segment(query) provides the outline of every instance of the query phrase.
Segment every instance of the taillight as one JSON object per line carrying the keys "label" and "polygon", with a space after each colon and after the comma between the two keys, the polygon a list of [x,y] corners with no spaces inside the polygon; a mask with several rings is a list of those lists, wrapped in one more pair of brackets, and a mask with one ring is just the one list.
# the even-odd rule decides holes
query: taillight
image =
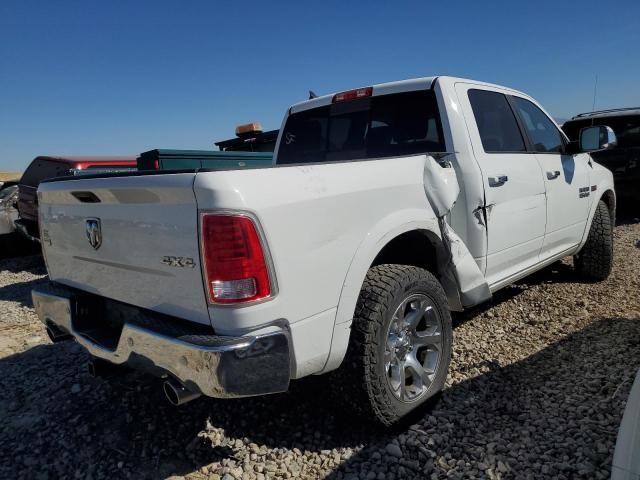
{"label": "taillight", "polygon": [[332,100],[333,103],[342,102],[353,100],[360,98],[369,97],[372,95],[373,89],[372,87],[366,87],[335,94]]}
{"label": "taillight", "polygon": [[207,291],[211,303],[225,304],[251,302],[269,297],[272,293],[268,268],[262,243],[255,224],[249,217],[241,215],[201,214],[202,247]]}
{"label": "taillight", "polygon": [[160,160],[156,158],[153,162],[153,169],[155,170],[159,170],[160,168],[159,161]]}

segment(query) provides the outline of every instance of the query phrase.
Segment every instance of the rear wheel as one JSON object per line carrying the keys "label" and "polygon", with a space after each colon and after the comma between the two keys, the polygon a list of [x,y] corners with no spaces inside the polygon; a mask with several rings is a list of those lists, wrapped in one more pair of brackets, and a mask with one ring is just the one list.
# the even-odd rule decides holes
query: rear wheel
{"label": "rear wheel", "polygon": [[588,236],[587,240],[581,251],[574,257],[574,264],[578,273],[588,279],[598,281],[605,280],[610,275],[613,264],[613,227],[610,212],[605,202],[601,200],[597,205]]}
{"label": "rear wheel", "polygon": [[359,412],[386,426],[392,425],[423,404],[441,390],[445,381],[450,361],[452,332],[451,319],[444,291],[435,277],[425,269],[402,265],[380,265],[370,269],[367,275],[359,297],[353,322],[350,344],[344,364],[337,373],[341,396]]}

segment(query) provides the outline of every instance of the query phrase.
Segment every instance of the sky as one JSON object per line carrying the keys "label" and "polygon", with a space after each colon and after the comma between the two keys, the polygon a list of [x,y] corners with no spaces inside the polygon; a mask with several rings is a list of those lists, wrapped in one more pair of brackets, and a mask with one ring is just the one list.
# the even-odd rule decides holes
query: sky
{"label": "sky", "polygon": [[235,125],[259,120],[265,129],[278,129],[288,106],[307,98],[310,88],[318,95],[388,81],[431,75],[455,75],[509,86],[532,95],[557,119],[592,110],[595,77],[597,81],[596,109],[640,105],[640,1],[542,1],[531,2],[439,1],[323,1],[259,2],[82,0],[57,1],[1,0],[0,5],[0,170],[22,171],[36,155],[134,155],[156,148],[213,149],[213,142],[234,137]]}

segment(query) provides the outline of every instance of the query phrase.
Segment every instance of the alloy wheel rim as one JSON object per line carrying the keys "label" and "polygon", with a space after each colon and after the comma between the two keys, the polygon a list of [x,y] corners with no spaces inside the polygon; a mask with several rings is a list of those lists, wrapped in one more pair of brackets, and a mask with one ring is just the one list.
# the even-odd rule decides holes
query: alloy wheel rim
{"label": "alloy wheel rim", "polygon": [[390,389],[396,398],[404,402],[414,402],[424,395],[429,389],[435,378],[442,355],[442,321],[432,301],[425,294],[413,294],[404,299],[397,308],[394,313],[387,331],[384,355],[384,365],[387,381]]}

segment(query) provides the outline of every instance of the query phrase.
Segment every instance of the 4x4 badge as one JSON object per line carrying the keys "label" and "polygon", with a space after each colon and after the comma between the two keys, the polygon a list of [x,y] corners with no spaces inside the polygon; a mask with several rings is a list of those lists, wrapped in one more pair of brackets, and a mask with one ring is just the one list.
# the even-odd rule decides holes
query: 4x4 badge
{"label": "4x4 badge", "polygon": [[579,190],[579,198],[584,198],[589,196],[590,195],[591,187],[587,186],[588,187],[580,187]]}
{"label": "4x4 badge", "polygon": [[193,258],[189,257],[165,256],[162,259],[162,263],[166,265],[171,267],[190,268],[195,268],[195,262]]}
{"label": "4x4 badge", "polygon": [[85,223],[86,227],[86,233],[88,240],[90,244],[95,250],[99,249],[102,243],[101,223],[99,218],[88,218]]}

